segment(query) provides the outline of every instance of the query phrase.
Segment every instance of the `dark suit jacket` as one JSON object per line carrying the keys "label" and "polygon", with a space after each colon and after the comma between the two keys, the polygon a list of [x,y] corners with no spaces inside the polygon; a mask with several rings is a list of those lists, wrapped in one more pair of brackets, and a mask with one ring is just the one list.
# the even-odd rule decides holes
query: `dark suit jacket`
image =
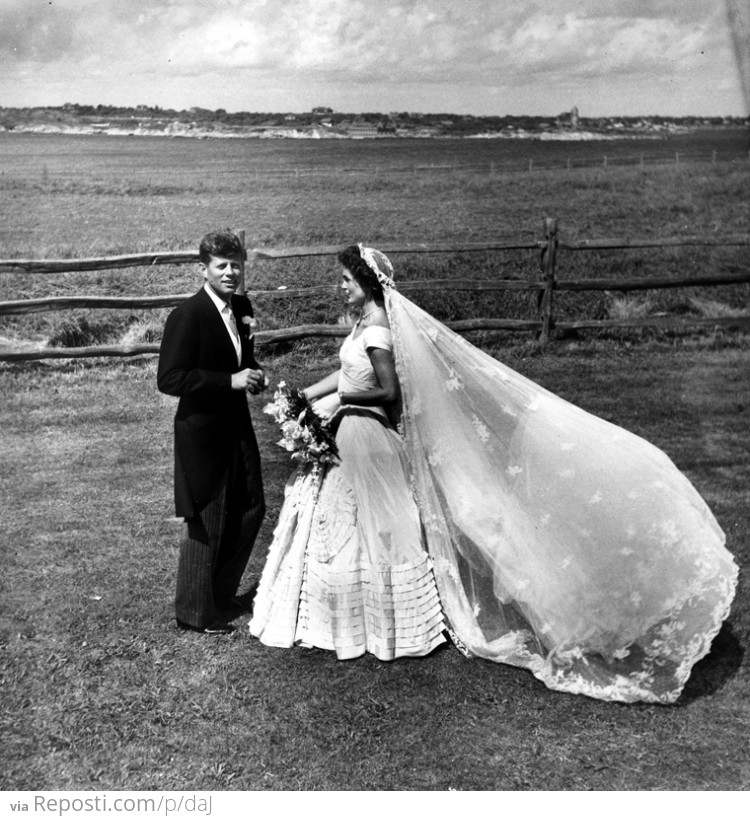
{"label": "dark suit jacket", "polygon": [[[224,321],[208,294],[202,288],[196,294],[176,308],[167,318],[160,349],[157,382],[160,391],[180,398],[174,422],[175,438],[175,507],[177,516],[192,517],[208,504],[238,450],[244,455],[256,444],[245,392],[231,389],[231,374],[246,368],[259,368],[254,356],[254,343],[248,321],[253,315],[252,306],[245,296],[233,295],[231,303],[241,337],[242,359],[240,366]],[[245,455],[246,470],[257,469],[257,457],[251,462]]]}

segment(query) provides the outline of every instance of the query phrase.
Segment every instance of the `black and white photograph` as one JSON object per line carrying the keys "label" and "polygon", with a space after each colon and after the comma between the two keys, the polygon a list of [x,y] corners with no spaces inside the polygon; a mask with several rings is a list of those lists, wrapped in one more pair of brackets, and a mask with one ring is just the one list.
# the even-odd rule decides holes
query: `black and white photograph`
{"label": "black and white photograph", "polygon": [[741,0],[6,0],[0,8],[0,675],[0,802],[5,813],[218,815],[278,806],[263,793],[326,792],[326,808],[456,809],[457,800],[349,800],[346,793],[497,793],[496,808],[594,808],[585,791],[639,797],[595,806],[634,810],[647,794],[722,793],[750,792],[750,97],[750,5]]}

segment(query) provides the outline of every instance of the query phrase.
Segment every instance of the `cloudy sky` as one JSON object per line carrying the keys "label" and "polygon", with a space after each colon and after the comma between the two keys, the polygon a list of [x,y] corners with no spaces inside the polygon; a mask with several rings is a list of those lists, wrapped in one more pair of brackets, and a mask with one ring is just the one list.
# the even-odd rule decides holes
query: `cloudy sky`
{"label": "cloudy sky", "polygon": [[321,104],[345,112],[394,111],[553,115],[577,105],[583,116],[632,115],[743,115],[747,113],[726,6],[747,9],[747,0],[2,0],[0,7],[0,107],[78,104],[144,105],[183,109],[195,106],[232,111],[305,111]]}

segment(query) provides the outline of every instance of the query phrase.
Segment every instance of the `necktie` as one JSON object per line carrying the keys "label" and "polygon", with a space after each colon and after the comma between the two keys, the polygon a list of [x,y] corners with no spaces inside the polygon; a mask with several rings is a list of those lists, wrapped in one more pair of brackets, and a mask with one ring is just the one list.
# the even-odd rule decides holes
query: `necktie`
{"label": "necktie", "polygon": [[222,309],[226,324],[229,328],[237,356],[238,365],[242,360],[241,342],[239,333],[234,315],[228,304]]}
{"label": "necktie", "polygon": [[235,318],[233,312],[229,306],[225,306],[223,311],[224,311],[227,321],[232,333],[236,340],[239,340],[239,334]]}

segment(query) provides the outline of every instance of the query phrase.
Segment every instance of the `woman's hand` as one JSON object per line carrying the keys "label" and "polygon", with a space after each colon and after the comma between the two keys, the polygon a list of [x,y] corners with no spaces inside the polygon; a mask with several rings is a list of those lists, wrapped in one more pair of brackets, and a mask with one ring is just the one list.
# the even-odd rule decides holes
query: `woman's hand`
{"label": "woman's hand", "polygon": [[335,391],[331,393],[311,402],[312,409],[317,416],[323,420],[327,421],[331,419],[336,412],[341,408],[341,403],[339,396]]}

